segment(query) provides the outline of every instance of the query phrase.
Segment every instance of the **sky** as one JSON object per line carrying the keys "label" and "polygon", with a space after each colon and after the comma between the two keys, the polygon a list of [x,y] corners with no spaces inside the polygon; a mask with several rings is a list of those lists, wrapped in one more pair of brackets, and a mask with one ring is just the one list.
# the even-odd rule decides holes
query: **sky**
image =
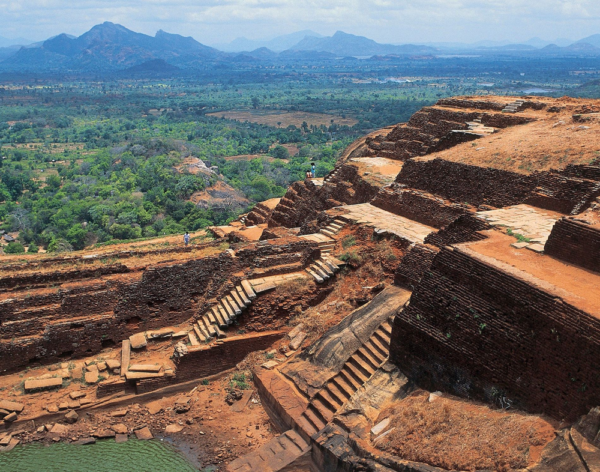
{"label": "sky", "polygon": [[595,0],[328,0],[33,0],[0,0],[0,36],[11,38],[21,37],[39,41],[63,32],[78,36],[96,24],[108,21],[121,24],[129,29],[152,35],[159,29],[192,37],[205,44],[225,44],[240,36],[252,39],[265,39],[305,29],[311,29],[323,35],[330,35],[338,30],[369,37],[383,43],[440,42],[473,42],[481,40],[508,40],[512,42],[523,41],[533,37],[545,39],[568,38],[575,40],[600,32],[600,1]]}

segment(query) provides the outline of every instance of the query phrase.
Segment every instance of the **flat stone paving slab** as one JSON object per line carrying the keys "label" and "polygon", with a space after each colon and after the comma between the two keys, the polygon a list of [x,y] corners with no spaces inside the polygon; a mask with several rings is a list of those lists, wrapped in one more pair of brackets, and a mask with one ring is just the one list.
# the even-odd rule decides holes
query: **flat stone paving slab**
{"label": "flat stone paving slab", "polygon": [[6,400],[1,400],[0,403],[0,409],[6,410],[10,412],[15,412],[19,413],[23,411],[24,407],[24,404],[17,402]]}
{"label": "flat stone paving slab", "polygon": [[33,390],[53,388],[62,386],[62,377],[57,377],[55,378],[44,379],[38,380],[29,380],[25,381],[24,387],[25,391],[29,391]]}
{"label": "flat stone paving slab", "polygon": [[520,234],[543,246],[546,242],[556,221],[562,216],[557,213],[551,212],[527,205],[522,204],[495,210],[485,211],[475,213],[477,217],[484,220],[493,226],[504,226],[511,229],[515,233]]}
{"label": "flat stone paving slab", "polygon": [[430,234],[438,230],[409,219],[386,211],[367,203],[363,204],[349,205],[336,208],[345,212],[344,217],[358,224],[363,224],[397,236],[412,242],[419,243],[423,243],[426,237]]}

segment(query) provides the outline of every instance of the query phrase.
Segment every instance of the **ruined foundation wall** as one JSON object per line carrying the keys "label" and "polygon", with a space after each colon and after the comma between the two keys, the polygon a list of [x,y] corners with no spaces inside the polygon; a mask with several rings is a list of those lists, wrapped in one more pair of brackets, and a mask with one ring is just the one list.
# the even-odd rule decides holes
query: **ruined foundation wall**
{"label": "ruined foundation wall", "polygon": [[393,184],[392,186],[382,188],[377,195],[372,201],[371,204],[382,209],[395,214],[432,227],[439,228],[443,227],[449,224],[460,216],[469,212],[469,206],[448,202],[440,198],[422,191],[409,189],[405,189]]}
{"label": "ruined foundation wall", "polygon": [[226,338],[209,348],[203,347],[189,350],[187,354],[176,360],[176,375],[172,378],[165,378],[151,379],[139,382],[136,386],[137,394],[144,393],[168,386],[214,375],[233,368],[250,353],[266,349],[283,337],[284,333],[277,330],[277,332],[262,333]]}
{"label": "ruined foundation wall", "polygon": [[600,403],[600,380],[598,376],[600,353],[600,320],[566,303],[557,296],[485,262],[469,253],[468,249],[443,249],[435,258],[432,265],[414,291],[408,308],[395,317],[389,358],[409,377],[429,390],[439,389],[463,396],[479,398],[492,402],[508,401],[531,412],[543,412],[559,419],[572,419]]}
{"label": "ruined foundation wall", "polygon": [[564,261],[593,271],[600,272],[600,228],[588,225],[584,223],[568,218],[562,218],[554,225],[551,233],[546,243],[544,251],[548,255]]}
{"label": "ruined foundation wall", "polygon": [[231,289],[238,280],[233,274],[251,273],[255,269],[299,260],[303,263],[310,263],[319,253],[316,243],[291,236],[285,240],[275,240],[254,245],[239,251],[233,256],[230,252],[177,264],[164,264],[129,274],[127,279],[102,279],[87,282],[87,291],[47,290],[37,296],[16,292],[15,297],[0,304],[0,371],[10,371],[33,362],[55,362],[93,354],[122,340],[137,332],[179,324],[191,318],[208,305],[212,299]]}
{"label": "ruined foundation wall", "polygon": [[437,248],[416,243],[410,250],[402,260],[395,273],[394,282],[395,284],[406,288],[412,291],[417,286],[426,271],[428,271],[436,254],[440,251]]}
{"label": "ruined foundation wall", "polygon": [[483,204],[498,207],[502,207],[522,203],[535,187],[535,180],[528,176],[506,171],[446,161],[439,158],[427,161],[419,161],[411,160],[406,162],[396,179],[397,183],[416,189],[422,190],[457,202],[478,206]]}

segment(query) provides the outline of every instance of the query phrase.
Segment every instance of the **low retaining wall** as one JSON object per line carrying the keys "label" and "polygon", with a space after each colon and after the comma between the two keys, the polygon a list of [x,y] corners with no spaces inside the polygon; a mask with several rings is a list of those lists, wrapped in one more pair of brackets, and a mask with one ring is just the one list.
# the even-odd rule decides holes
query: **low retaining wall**
{"label": "low retaining wall", "polygon": [[583,223],[570,218],[562,218],[554,225],[551,233],[546,243],[544,251],[548,255],[555,257],[564,261],[593,271],[600,272],[600,228]]}
{"label": "low retaining wall", "polygon": [[275,342],[283,337],[286,332],[280,331],[261,333],[226,338],[208,347],[190,348],[187,354],[176,360],[176,375],[171,378],[160,378],[141,381],[135,386],[138,394],[155,390],[166,386],[211,376],[233,368],[249,354],[253,352],[267,349]]}
{"label": "low retaining wall", "polygon": [[466,249],[442,249],[413,292],[409,306],[395,317],[389,358],[410,378],[428,390],[442,390],[471,398],[476,397],[505,407],[509,404],[516,404],[530,412],[542,412],[559,419],[572,419],[600,403],[600,320],[563,301],[558,295],[511,274]]}

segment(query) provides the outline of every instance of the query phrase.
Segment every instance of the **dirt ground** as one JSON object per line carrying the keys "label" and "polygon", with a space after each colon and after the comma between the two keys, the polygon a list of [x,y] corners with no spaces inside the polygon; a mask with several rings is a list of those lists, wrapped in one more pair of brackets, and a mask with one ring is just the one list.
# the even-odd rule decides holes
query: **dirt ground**
{"label": "dirt ground", "polygon": [[544,446],[554,439],[556,426],[552,420],[516,412],[493,410],[486,406],[449,396],[445,394],[430,401],[430,393],[419,390],[381,413],[378,422],[391,417],[390,428],[394,428],[388,435],[375,443],[376,447],[408,460],[422,462],[452,470],[489,470],[504,471],[528,466],[537,462]]}
{"label": "dirt ground", "polygon": [[233,110],[229,111],[210,113],[206,116],[211,116],[244,122],[249,122],[263,124],[275,127],[285,128],[291,125],[300,127],[304,121],[309,125],[322,126],[320,125],[330,126],[332,121],[336,124],[341,125],[354,126],[358,121],[353,118],[342,118],[341,116],[306,112],[292,112],[280,111],[258,110]]}
{"label": "dirt ground", "polygon": [[497,230],[484,232],[489,238],[479,242],[467,244],[462,246],[479,254],[493,258],[518,270],[523,271],[554,286],[562,298],[576,307],[592,314],[600,315],[600,278],[598,274],[564,262],[546,255],[539,254],[527,249],[515,249],[509,245],[518,241],[514,238]]}
{"label": "dirt ground", "polygon": [[226,399],[232,383],[232,374],[219,379],[202,382],[184,392],[168,395],[147,401],[132,398],[126,402],[103,408],[79,411],[76,424],[67,424],[63,419],[59,422],[67,429],[61,434],[49,432],[57,421],[51,421],[45,427],[43,422],[29,422],[13,431],[13,436],[23,443],[37,442],[48,443],[59,441],[74,442],[90,437],[103,438],[115,437],[115,433],[134,435],[136,430],[147,426],[154,437],[167,437],[190,458],[199,469],[213,464],[223,471],[225,463],[253,450],[267,442],[279,432],[274,430],[256,392],[252,388],[250,383],[242,382],[247,390],[238,390],[242,396],[230,405]]}
{"label": "dirt ground", "polygon": [[[589,114],[581,119],[574,119],[574,115],[582,113],[600,113],[600,100],[585,100],[586,105],[582,105],[582,101],[566,97],[558,99],[535,97],[535,101],[548,102],[548,107],[556,107],[560,110],[556,112],[525,110],[516,114],[520,117],[530,117],[537,120],[531,123],[507,128],[473,142],[464,143],[447,150],[416,159],[425,160],[440,158],[450,161],[489,167],[525,174],[537,171],[546,171],[552,169],[561,169],[570,164],[587,164],[600,157],[600,115]],[[505,101],[505,97],[486,97],[490,100]]]}

